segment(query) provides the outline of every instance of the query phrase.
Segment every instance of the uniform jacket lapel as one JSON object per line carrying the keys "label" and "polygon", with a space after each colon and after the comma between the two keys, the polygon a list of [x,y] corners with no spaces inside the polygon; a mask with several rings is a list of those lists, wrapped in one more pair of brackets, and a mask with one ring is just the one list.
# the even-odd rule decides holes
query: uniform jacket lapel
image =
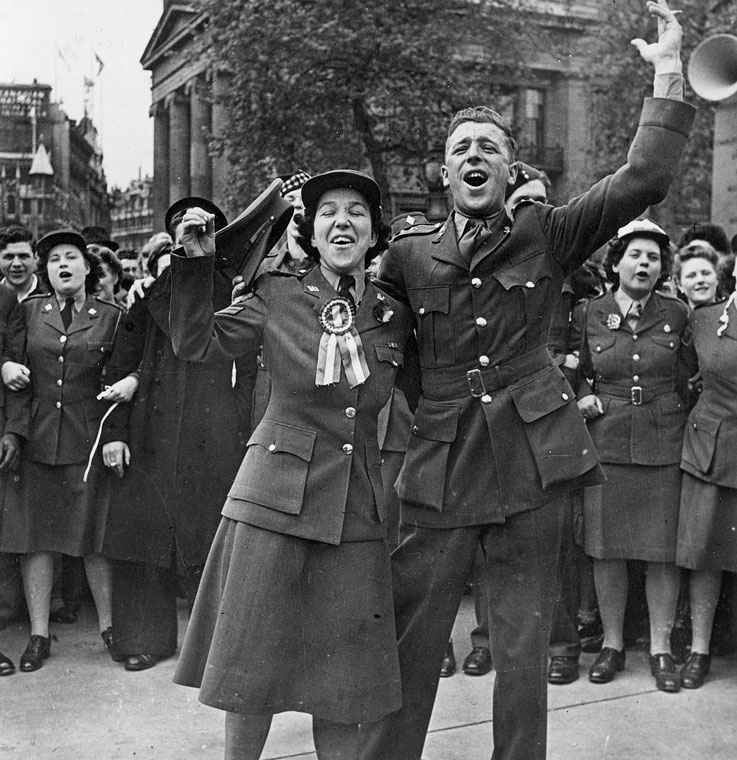
{"label": "uniform jacket lapel", "polygon": [[78,312],[76,312],[73,320],[67,330],[67,334],[71,335],[78,332],[89,329],[92,325],[99,317],[99,313],[94,304],[94,299],[88,297],[85,302],[82,309]]}

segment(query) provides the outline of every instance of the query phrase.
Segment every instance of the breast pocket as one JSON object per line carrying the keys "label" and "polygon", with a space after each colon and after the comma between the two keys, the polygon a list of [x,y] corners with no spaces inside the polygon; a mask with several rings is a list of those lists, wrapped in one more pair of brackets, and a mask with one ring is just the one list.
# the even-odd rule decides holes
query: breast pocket
{"label": "breast pocket", "polygon": [[528,317],[537,320],[544,307],[552,274],[547,257],[541,252],[520,262],[515,263],[494,273],[494,277],[504,290],[502,307],[505,318],[505,329],[508,345],[514,348],[525,336],[528,329]]}
{"label": "breast pocket", "polygon": [[404,354],[396,344],[375,344],[374,349],[375,357],[378,365],[376,372],[372,372],[370,376],[374,378],[374,387],[377,400],[383,405],[388,399],[395,380],[398,369],[404,366]]}
{"label": "breast pocket", "polygon": [[439,285],[434,287],[409,289],[408,294],[417,326],[417,334],[421,366],[430,368],[450,366],[455,362],[455,338],[450,310],[450,285]]}
{"label": "breast pocket", "polygon": [[263,420],[250,438],[246,455],[229,495],[233,498],[249,501],[290,514],[301,513],[309,467],[312,458],[317,432],[274,421]]}
{"label": "breast pocket", "polygon": [[106,363],[111,353],[113,344],[111,340],[100,340],[88,339],[86,342],[87,349],[95,364],[100,365]]}

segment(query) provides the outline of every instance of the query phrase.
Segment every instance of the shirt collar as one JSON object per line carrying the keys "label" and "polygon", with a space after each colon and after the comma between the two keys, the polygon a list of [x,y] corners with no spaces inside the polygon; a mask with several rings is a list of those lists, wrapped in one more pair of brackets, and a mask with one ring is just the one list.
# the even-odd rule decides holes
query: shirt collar
{"label": "shirt collar", "polygon": [[[18,302],[22,302],[24,300],[37,288],[38,284],[38,280],[36,274],[32,275],[31,283],[28,289],[21,293],[16,291],[16,295]],[[6,286],[11,287],[7,282],[7,278],[3,278],[1,282]]]}
{"label": "shirt collar", "polygon": [[643,311],[652,294],[652,291],[645,297],[638,299],[633,299],[628,296],[619,288],[614,291],[613,295],[616,302],[618,304],[623,315],[626,316],[635,300],[639,301],[642,305]]}
{"label": "shirt collar", "polygon": [[469,222],[475,225],[481,223],[490,230],[494,223],[499,217],[502,211],[487,217],[472,218],[467,216],[456,209],[453,209],[453,219],[456,231],[456,238],[460,239],[464,233]]}
{"label": "shirt collar", "polygon": [[[365,273],[354,274],[355,281],[354,292],[354,299],[357,305],[361,302],[365,289]],[[341,275],[334,272],[321,265],[320,268],[323,276],[333,288],[337,291]]]}

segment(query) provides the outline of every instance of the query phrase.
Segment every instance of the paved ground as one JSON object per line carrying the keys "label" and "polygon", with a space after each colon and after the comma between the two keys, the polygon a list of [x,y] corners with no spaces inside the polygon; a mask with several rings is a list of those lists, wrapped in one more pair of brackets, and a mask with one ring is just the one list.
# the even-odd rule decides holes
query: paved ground
{"label": "paved ground", "polygon": [[[40,671],[0,678],[0,758],[35,760],[215,760],[222,758],[223,718],[219,712],[198,704],[195,690],[172,685],[174,659],[142,673],[128,673],[109,659],[101,644],[93,617],[87,614],[76,626],[53,625],[52,656]],[[737,657],[715,659],[712,675],[703,689],[671,695],[658,692],[646,666],[645,654],[628,653],[627,668],[611,685],[591,685],[585,676],[594,655],[582,656],[582,678],[573,685],[549,689],[549,760],[735,760],[737,756]],[[424,754],[424,760],[489,760],[491,744],[490,698],[494,675],[472,678],[459,673],[442,682]],[[309,717],[291,713],[277,717],[264,756],[265,760],[314,760]],[[18,624],[0,632],[0,649],[17,662],[28,636],[28,628]],[[465,598],[454,634],[459,661],[466,654],[473,613],[470,598]]]}

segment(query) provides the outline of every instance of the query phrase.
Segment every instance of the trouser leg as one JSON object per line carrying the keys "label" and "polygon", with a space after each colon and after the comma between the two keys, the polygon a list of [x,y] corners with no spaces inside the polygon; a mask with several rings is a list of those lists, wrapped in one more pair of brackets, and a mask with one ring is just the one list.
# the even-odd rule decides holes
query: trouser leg
{"label": "trouser leg", "polygon": [[113,626],[117,653],[123,656],[146,654],[163,657],[172,655],[176,651],[177,634],[176,583],[171,570],[147,564],[119,561],[113,561]]}
{"label": "trouser leg", "polygon": [[362,725],[363,743],[361,757],[373,760],[420,760],[421,755],[438,685],[441,664],[478,543],[481,529],[477,527],[440,530],[403,527],[403,541],[392,555],[392,571],[403,702],[402,708],[376,723]]}
{"label": "trouser leg", "polygon": [[559,586],[554,609],[549,646],[549,656],[580,657],[580,641],[577,629],[577,613],[579,605],[579,588],[578,584],[576,547],[574,539],[572,506],[569,500],[566,506],[557,575]]}
{"label": "trouser leg", "polygon": [[470,633],[472,647],[479,647],[490,648],[489,637],[489,602],[488,575],[485,571],[483,553],[479,545],[473,565],[473,593],[475,617],[477,625]]}
{"label": "trouser leg", "polygon": [[562,497],[538,509],[512,516],[502,525],[488,525],[482,537],[490,580],[489,584],[490,604],[489,609],[491,650],[496,672],[493,703],[494,760],[544,760],[546,755],[547,711],[547,655],[561,536],[565,520],[566,500]]}

